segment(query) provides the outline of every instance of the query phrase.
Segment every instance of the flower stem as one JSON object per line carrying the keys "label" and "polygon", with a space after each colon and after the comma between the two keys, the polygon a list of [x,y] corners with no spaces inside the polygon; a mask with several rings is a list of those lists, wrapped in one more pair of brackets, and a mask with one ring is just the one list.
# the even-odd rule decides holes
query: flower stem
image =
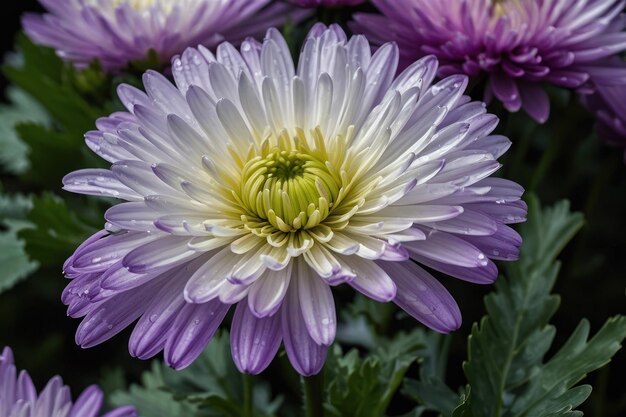
{"label": "flower stem", "polygon": [[243,379],[244,401],[244,417],[254,417],[253,408],[253,377],[248,374],[243,374]]}
{"label": "flower stem", "polygon": [[304,392],[304,396],[306,413],[306,417],[324,417],[323,402],[323,380],[322,373],[308,377],[303,377]]}

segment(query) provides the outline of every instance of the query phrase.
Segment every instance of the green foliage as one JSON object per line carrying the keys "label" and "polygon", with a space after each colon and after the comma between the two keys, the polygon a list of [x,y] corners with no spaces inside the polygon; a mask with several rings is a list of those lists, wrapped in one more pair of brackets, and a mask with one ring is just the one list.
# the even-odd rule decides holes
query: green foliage
{"label": "green foliage", "polygon": [[583,414],[574,410],[590,395],[590,386],[574,386],[589,373],[605,365],[620,348],[620,343],[626,336],[626,317],[611,318],[589,341],[589,324],[584,319],[561,349],[548,360],[543,359],[551,347],[556,331],[549,322],[559,306],[559,297],[551,294],[560,266],[555,258],[583,224],[582,215],[569,211],[569,204],[564,201],[542,210],[537,199],[531,197],[529,208],[529,220],[521,228],[524,241],[520,261],[506,265],[506,277],[501,277],[496,284],[496,291],[484,298],[487,314],[480,323],[474,325],[468,344],[469,353],[464,369],[469,385],[460,397],[443,383],[446,348],[433,336],[425,339],[430,349],[426,349],[420,373],[420,380],[406,380],[402,392],[428,409],[439,412],[442,416],[465,417],[539,417],[578,416]]}
{"label": "green foliage", "polygon": [[31,257],[45,265],[56,266],[61,265],[67,256],[90,235],[94,233],[96,229],[80,220],[74,212],[70,211],[65,201],[54,195],[49,193],[33,199],[33,209],[27,214],[27,219],[32,225],[20,231],[19,235],[26,243],[26,250]]}
{"label": "green foliage", "polygon": [[[73,170],[99,164],[98,159],[91,154],[84,144],[83,137],[86,132],[94,129],[96,119],[112,112],[115,108],[112,101],[112,80],[95,64],[85,70],[77,71],[72,66],[61,61],[51,49],[35,45],[24,36],[19,36],[18,47],[21,59],[19,63],[5,65],[3,69],[7,78],[15,84],[26,98],[16,104],[22,105],[17,109],[23,114],[14,120],[9,126],[17,132],[19,139],[12,135],[13,145],[7,157],[19,157],[10,167],[14,173],[24,174],[25,179],[32,183],[53,189],[59,188],[62,176]],[[29,163],[24,159],[27,148]],[[26,169],[30,164],[31,170]]]}
{"label": "green foliage", "polygon": [[[245,398],[243,378],[252,378],[241,375],[234,365],[231,357],[227,332],[221,332],[216,335],[202,355],[187,369],[177,372],[156,361],[149,372],[144,373],[141,386],[133,385],[127,392],[121,391],[115,392],[111,397],[111,402],[116,405],[134,404],[142,417],[170,417],[174,416],[197,417],[244,417]],[[272,401],[268,385],[256,380],[253,387],[253,417],[267,417],[275,415],[282,402],[280,398]]]}
{"label": "green foliage", "polygon": [[27,155],[28,151],[28,147],[19,137],[15,128],[19,124],[30,122],[36,122],[45,125],[49,125],[49,117],[40,105],[30,96],[21,89],[13,87],[7,90],[7,96],[11,103],[10,105],[0,105],[0,164],[3,168],[3,170],[11,174],[20,174],[26,171],[29,167],[29,163]]}
{"label": "green foliage", "polygon": [[393,340],[379,339],[378,348],[364,358],[360,357],[358,351],[353,349],[344,355],[338,344],[334,346],[326,364],[325,378],[328,382],[327,387],[327,398],[325,406],[329,416],[335,416],[374,417],[383,416],[392,398],[401,384],[405,374],[411,365],[416,362],[424,345],[425,332],[420,329],[416,329],[410,333],[400,333]]}
{"label": "green foliage", "polygon": [[2,265],[2,273],[0,273],[0,293],[11,288],[18,282],[26,277],[37,268],[37,263],[30,260],[24,249],[24,242],[18,239],[17,234],[20,230],[29,224],[23,220],[31,206],[31,202],[28,197],[21,195],[10,195],[0,194],[0,226],[4,229],[0,234],[0,265]]}
{"label": "green foliage", "polygon": [[485,302],[488,315],[473,327],[469,342],[469,356],[464,368],[471,390],[471,396],[463,415],[487,417],[492,416],[574,416],[582,413],[572,411],[586,399],[590,392],[589,387],[573,387],[588,373],[606,364],[620,347],[620,343],[626,336],[626,318],[612,318],[588,343],[589,324],[584,320],[562,348],[546,362],[543,358],[551,347],[556,330],[549,322],[558,307],[559,297],[550,294],[561,265],[555,260],[558,254],[581,226],[583,222],[580,214],[570,212],[568,202],[563,202],[542,211],[537,199],[531,198],[529,220],[522,228],[524,244],[520,261],[507,266],[507,277],[498,280],[495,292],[486,297]]}
{"label": "green foliage", "polygon": [[11,288],[18,282],[26,277],[37,268],[37,263],[31,261],[24,250],[24,243],[17,238],[15,229],[0,233],[0,265],[2,265],[2,272],[0,275],[0,293]]}
{"label": "green foliage", "polygon": [[444,382],[448,356],[449,346],[452,335],[443,335],[432,331],[422,330],[424,343],[424,348],[421,353],[420,364],[420,380],[406,379],[403,384],[402,393],[408,397],[414,400],[428,410],[436,410],[447,416],[452,414],[459,403],[459,395],[447,386]]}

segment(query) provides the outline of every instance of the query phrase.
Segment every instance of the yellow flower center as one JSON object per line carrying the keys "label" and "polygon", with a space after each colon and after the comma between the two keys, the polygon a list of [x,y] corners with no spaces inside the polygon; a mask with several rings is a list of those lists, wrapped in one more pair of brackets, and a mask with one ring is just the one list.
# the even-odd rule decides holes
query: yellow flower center
{"label": "yellow flower center", "polygon": [[339,193],[339,185],[324,162],[302,149],[282,150],[274,147],[262,155],[250,159],[243,167],[240,197],[246,209],[259,219],[266,220],[275,228],[284,232],[295,231],[299,229],[308,229],[316,226],[327,217],[331,208]]}
{"label": "yellow flower center", "polygon": [[128,4],[129,5],[136,10],[141,11],[149,8],[155,5],[160,6],[162,10],[167,12],[171,10],[174,3],[175,5],[175,0],[110,0],[115,8],[119,7],[124,4]]}

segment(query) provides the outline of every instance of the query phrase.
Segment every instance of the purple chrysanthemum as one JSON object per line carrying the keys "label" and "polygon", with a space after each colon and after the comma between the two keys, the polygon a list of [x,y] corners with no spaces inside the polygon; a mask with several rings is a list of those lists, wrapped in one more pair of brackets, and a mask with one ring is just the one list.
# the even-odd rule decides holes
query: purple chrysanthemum
{"label": "purple chrysanthemum", "polygon": [[311,30],[296,69],[281,33],[270,28],[263,43],[244,41],[239,52],[227,42],[219,46],[215,57],[207,49],[189,49],[172,63],[176,86],[152,70],[142,78],[147,93],[123,84],[118,94],[128,111],[97,121],[98,130],[87,133],[87,146],[112,164],[111,169],[87,169],[72,173],[63,180],[67,191],[126,199],[106,212],[106,227],[83,244],[65,264],[66,275],[73,279],[62,296],[72,317],[84,317],[75,340],[85,348],[101,343],[139,319],[130,338],[130,354],[145,359],[164,349],[166,362],[177,369],[187,366],[201,353],[231,306],[237,304],[230,335],[234,361],[242,372],[259,373],[269,364],[282,342],[295,369],[305,376],[319,372],[335,336],[336,316],[331,287],[345,283],[377,301],[393,301],[418,320],[441,333],[459,328],[462,318],[453,297],[421,264],[473,283],[493,283],[498,271],[491,259],[516,260],[521,237],[505,224],[523,221],[526,213],[521,186],[501,178],[487,178],[500,167],[496,159],[510,146],[506,137],[490,135],[498,118],[486,113],[484,105],[463,95],[468,79],[463,75],[451,76],[431,86],[438,65],[435,57],[424,57],[395,78],[399,54],[395,44],[384,44],[373,56],[363,35],[348,40],[340,27],[317,25]]}
{"label": "purple chrysanthemum", "polygon": [[[103,401],[102,391],[96,386],[88,387],[78,398],[74,404],[71,399],[69,387],[63,385],[62,379],[58,376],[51,379],[43,390],[38,394],[28,373],[24,371],[17,372],[11,348],[5,347],[0,356],[0,416],[5,417],[95,417],[99,416]],[[137,417],[134,407],[127,406],[118,408],[104,415],[103,417]]]}
{"label": "purple chrysanthemum", "polygon": [[226,40],[239,44],[246,36],[262,35],[268,26],[279,25],[290,15],[297,18],[302,12],[292,13],[289,5],[269,0],[225,0],[221,1],[205,0],[39,0],[49,13],[44,15],[28,14],[23,19],[24,31],[37,43],[55,48],[59,56],[80,66],[85,66],[97,58],[106,70],[114,71],[124,67],[131,61],[146,59],[149,50],[154,50],[162,62],[166,62],[189,46],[203,45],[212,48]]}
{"label": "purple chrysanthemum", "polygon": [[323,7],[348,6],[352,6],[360,4],[366,0],[287,0],[290,2],[301,7]]}
{"label": "purple chrysanthemum", "polygon": [[610,144],[621,147],[626,147],[626,85],[622,86],[599,87],[595,93],[591,95],[581,95],[581,99],[586,108],[590,110],[596,117],[597,122],[596,129],[599,137],[603,139]]}
{"label": "purple chrysanthemum", "polygon": [[460,73],[476,77],[486,73],[488,80],[485,96],[488,101],[494,96],[501,101],[508,110],[514,112],[522,108],[537,121],[544,122],[549,116],[549,101],[541,83],[547,83],[568,88],[592,87],[596,84],[613,85],[626,83],[626,72],[613,67],[608,58],[626,49],[625,17],[621,13],[626,2],[621,0],[400,0],[372,0],[384,15],[356,14],[354,30],[367,34],[369,38],[379,44],[392,40],[398,43],[405,65],[424,55],[435,54],[441,63],[439,74],[443,76]]}

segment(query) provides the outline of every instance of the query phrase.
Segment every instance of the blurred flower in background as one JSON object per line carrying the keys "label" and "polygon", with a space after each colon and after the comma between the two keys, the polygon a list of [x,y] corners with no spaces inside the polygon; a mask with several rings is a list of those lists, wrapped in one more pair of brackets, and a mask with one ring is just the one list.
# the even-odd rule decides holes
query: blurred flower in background
{"label": "blurred flower in background", "polygon": [[376,301],[393,301],[415,318],[440,333],[458,329],[462,321],[456,302],[440,282],[410,259],[472,283],[487,284],[497,279],[497,268],[491,259],[516,260],[521,237],[505,224],[525,221],[526,210],[519,184],[489,176],[500,167],[496,159],[509,148],[508,138],[489,134],[497,125],[497,117],[486,113],[485,106],[463,95],[468,79],[463,75],[451,76],[431,86],[438,65],[434,56],[421,59],[396,77],[398,54],[396,44],[382,45],[373,56],[363,35],[348,40],[337,24],[327,28],[319,23],[309,32],[296,70],[285,40],[277,30],[269,29],[263,44],[245,40],[239,52],[228,43],[220,44],[214,57],[207,49],[188,49],[171,64],[176,86],[156,72],[148,71],[143,78],[146,93],[125,84],[119,88],[119,97],[128,110],[97,121],[98,130],[87,133],[87,146],[113,165],[110,169],[86,169],[69,174],[63,181],[66,191],[125,199],[106,212],[106,227],[84,243],[65,264],[64,272],[72,280],[62,295],[72,317],[84,317],[75,337],[80,346],[90,347],[109,339],[139,318],[130,339],[130,354],[145,359],[164,349],[166,363],[178,369],[187,366],[202,352],[232,304],[237,304],[231,331],[232,354],[239,370],[257,374],[268,366],[283,340],[290,362],[303,376],[319,373],[336,332],[336,315],[331,286],[346,283]]}
{"label": "blurred flower in background", "polygon": [[549,99],[541,83],[576,89],[592,89],[597,85],[626,85],[626,71],[620,67],[614,67],[610,58],[626,49],[625,19],[622,13],[625,2],[621,0],[550,0],[530,1],[508,0],[372,0],[383,15],[355,14],[353,27],[357,33],[364,33],[378,45],[391,40],[398,42],[404,67],[423,55],[434,54],[442,63],[438,74],[445,76],[462,72],[473,77],[488,76],[484,99],[489,102],[493,96],[502,102],[508,111],[514,112],[522,108],[538,122],[545,122],[549,114]]}
{"label": "blurred flower in background", "polygon": [[[103,401],[103,392],[96,386],[89,386],[73,404],[69,387],[63,385],[62,379],[58,376],[51,379],[42,391],[38,394],[29,374],[25,371],[17,372],[11,348],[5,347],[0,356],[0,416],[5,417],[95,417],[99,416]],[[103,417],[137,417],[134,407],[127,406],[118,408],[104,415]]]}
{"label": "blurred flower in background", "polygon": [[352,6],[360,4],[365,2],[367,0],[287,0],[291,3],[301,7],[318,7],[322,6],[326,7],[345,6]]}
{"label": "blurred flower in background", "polygon": [[581,100],[587,109],[595,115],[597,122],[596,129],[599,137],[613,145],[621,147],[626,147],[626,86],[621,86],[599,87],[593,95],[580,95]]}
{"label": "blurred flower in background", "polygon": [[82,67],[98,59],[105,70],[114,71],[126,67],[129,62],[146,59],[150,50],[156,51],[158,62],[166,63],[176,54],[182,52],[186,47],[203,45],[212,49],[224,40],[237,44],[248,36],[262,35],[268,27],[282,25],[289,17],[296,19],[303,12],[294,11],[285,3],[266,0],[226,0],[222,1],[204,0],[40,0],[49,13],[42,15],[26,14],[23,19],[24,31],[37,43],[54,48],[61,57]]}

